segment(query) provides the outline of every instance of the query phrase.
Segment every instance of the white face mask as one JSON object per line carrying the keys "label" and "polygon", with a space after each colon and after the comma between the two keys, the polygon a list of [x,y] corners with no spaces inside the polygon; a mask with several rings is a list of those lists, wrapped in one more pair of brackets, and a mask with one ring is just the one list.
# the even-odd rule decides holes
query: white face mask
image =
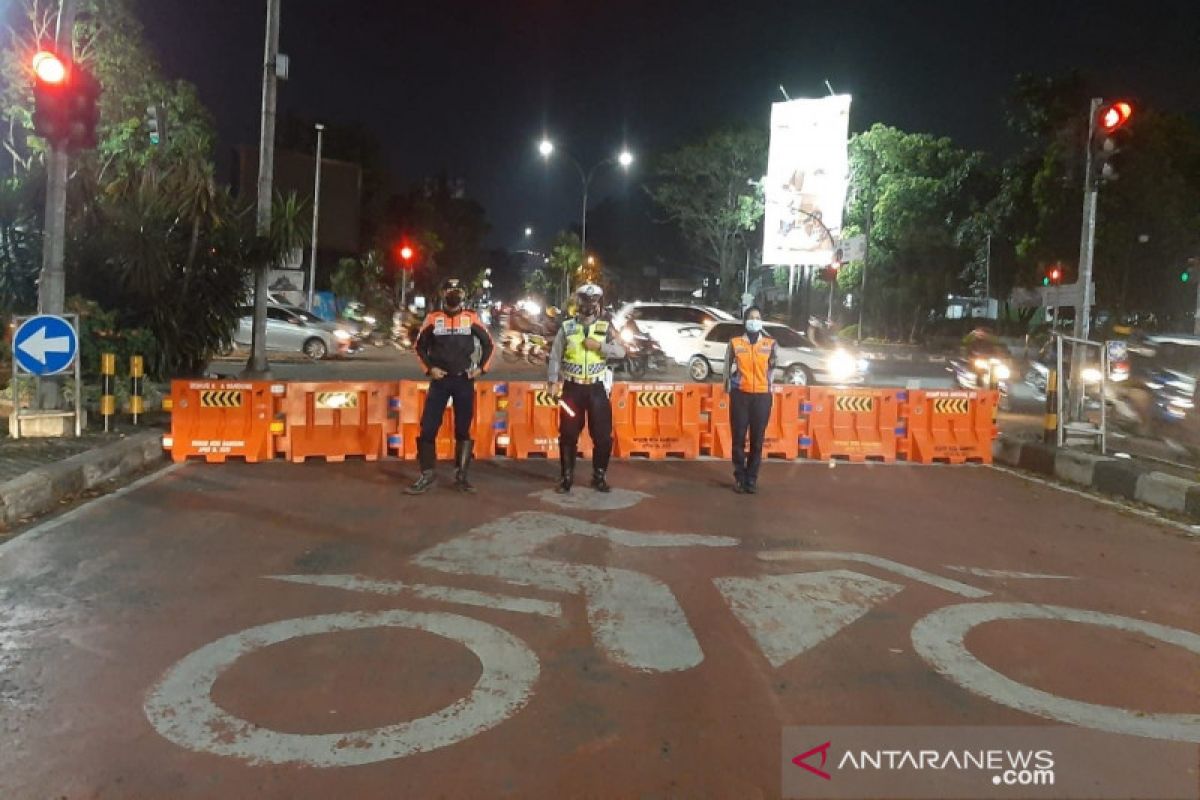
{"label": "white face mask", "polygon": [[745,321],[745,330],[749,333],[760,333],[763,328],[763,322],[759,319],[750,319]]}

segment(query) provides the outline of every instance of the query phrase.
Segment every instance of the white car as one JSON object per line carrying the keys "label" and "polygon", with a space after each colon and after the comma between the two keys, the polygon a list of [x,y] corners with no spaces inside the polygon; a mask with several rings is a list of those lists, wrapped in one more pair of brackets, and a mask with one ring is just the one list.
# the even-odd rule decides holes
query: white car
{"label": "white car", "polygon": [[[765,322],[763,331],[777,341],[777,372],[781,374],[783,383],[794,385],[833,384],[842,385],[863,383],[869,363],[846,348],[823,348],[815,346],[807,336],[784,325]],[[744,331],[743,323],[736,322],[720,322],[706,330],[696,327],[684,330],[682,335],[691,341],[693,354],[688,361],[689,374],[694,381],[707,381],[711,376],[725,374],[725,359],[729,341]]]}
{"label": "white car", "polygon": [[613,314],[612,323],[620,331],[628,319],[635,320],[640,329],[657,341],[667,356],[677,364],[685,365],[694,351],[694,335],[683,337],[680,332],[687,328],[705,329],[719,322],[737,320],[731,314],[714,307],[681,303],[631,302],[624,305]]}
{"label": "white car", "polygon": [[[266,349],[270,352],[299,352],[314,360],[319,360],[334,355],[350,355],[361,349],[355,344],[351,333],[335,323],[326,321],[306,310],[301,308],[269,303],[267,307],[266,334]],[[245,306],[241,312],[233,337],[234,343],[241,347],[249,347],[252,339],[253,309]]]}

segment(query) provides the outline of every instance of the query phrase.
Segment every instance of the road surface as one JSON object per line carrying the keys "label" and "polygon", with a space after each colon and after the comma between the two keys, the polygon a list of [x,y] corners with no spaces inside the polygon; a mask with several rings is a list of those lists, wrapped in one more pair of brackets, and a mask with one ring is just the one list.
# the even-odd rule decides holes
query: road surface
{"label": "road surface", "polygon": [[[400,493],[414,466],[392,463],[185,465],[18,536],[0,550],[0,797],[352,798],[778,797],[795,770],[783,733],[788,726],[903,725],[993,726],[1061,724],[1137,741],[1200,742],[1200,542],[1174,528],[990,468],[767,463],[758,496],[734,495],[727,464],[712,461],[616,462],[611,496],[578,489],[565,499],[550,492],[556,465],[540,461],[480,463],[471,502],[444,486],[418,499]],[[1096,781],[1130,770],[1115,760],[1094,765]]]}

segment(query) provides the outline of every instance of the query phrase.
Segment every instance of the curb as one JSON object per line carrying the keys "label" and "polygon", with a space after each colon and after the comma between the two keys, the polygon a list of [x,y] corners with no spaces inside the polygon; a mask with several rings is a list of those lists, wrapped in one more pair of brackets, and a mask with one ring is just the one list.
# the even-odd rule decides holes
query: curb
{"label": "curb", "polygon": [[147,431],[37,469],[0,485],[0,527],[8,527],[24,519],[42,514],[57,508],[61,501],[104,483],[136,472],[153,463],[165,460],[161,431]]}
{"label": "curb", "polygon": [[1000,438],[993,442],[994,462],[1055,478],[1064,482],[1185,516],[1191,520],[1200,522],[1200,483],[1164,473],[1154,471],[1127,460],[1054,447],[1043,443]]}

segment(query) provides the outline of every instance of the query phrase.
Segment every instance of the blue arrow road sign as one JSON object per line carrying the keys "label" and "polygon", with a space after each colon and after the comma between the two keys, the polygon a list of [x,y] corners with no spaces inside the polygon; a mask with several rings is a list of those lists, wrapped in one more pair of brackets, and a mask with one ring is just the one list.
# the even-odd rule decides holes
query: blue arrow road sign
{"label": "blue arrow road sign", "polygon": [[13,337],[13,351],[15,360],[21,369],[36,376],[52,375],[63,371],[72,365],[76,355],[78,342],[75,330],[69,322],[59,316],[43,315],[30,318],[19,327]]}

